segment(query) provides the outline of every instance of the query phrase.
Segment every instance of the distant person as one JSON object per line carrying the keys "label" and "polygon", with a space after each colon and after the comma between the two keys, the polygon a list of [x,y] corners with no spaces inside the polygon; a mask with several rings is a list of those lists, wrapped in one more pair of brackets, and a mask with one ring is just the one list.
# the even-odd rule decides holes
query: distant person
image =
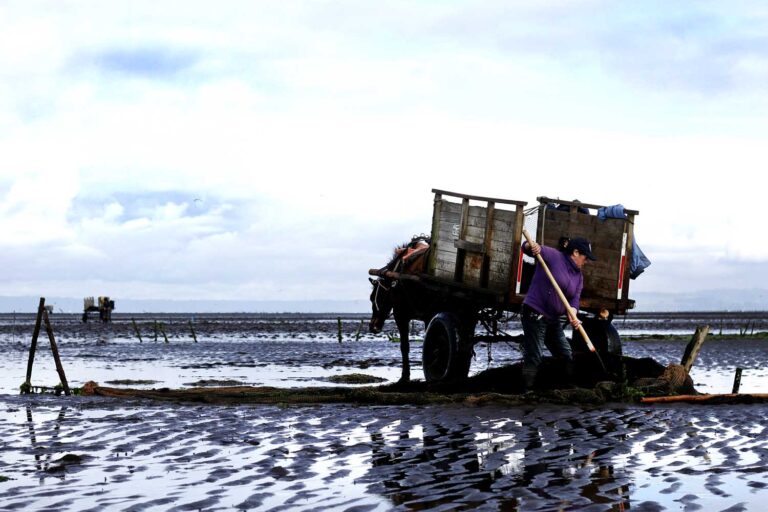
{"label": "distant person", "polygon": [[[565,336],[560,318],[568,313],[565,306],[558,295],[544,269],[537,265],[522,307],[521,318],[524,335],[522,346],[523,356],[522,383],[526,390],[533,388],[538,368],[542,361],[544,345],[548,348],[551,354],[564,364],[566,376],[569,380],[573,373],[573,358],[571,348]],[[588,260],[596,260],[589,241],[583,238],[572,238],[565,243],[561,238],[558,249],[540,245],[535,242],[523,244],[523,251],[530,256],[535,256],[540,254],[569,303],[572,313],[570,322],[573,328],[578,328],[580,321],[576,318],[583,286],[583,275],[581,270]]]}

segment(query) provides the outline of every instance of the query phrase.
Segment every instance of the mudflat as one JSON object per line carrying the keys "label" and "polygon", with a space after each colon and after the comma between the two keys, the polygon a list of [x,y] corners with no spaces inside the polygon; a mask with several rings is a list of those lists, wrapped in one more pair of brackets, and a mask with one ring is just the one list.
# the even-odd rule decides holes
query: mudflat
{"label": "mudflat", "polygon": [[[546,510],[727,510],[759,510],[768,496],[768,433],[764,424],[768,405],[670,405],[608,404],[593,406],[468,402],[407,405],[332,404],[211,404],[88,396],[17,395],[25,376],[31,330],[30,321],[3,317],[0,334],[0,510],[404,510],[419,509]],[[340,344],[336,317],[282,318],[174,316],[161,318],[168,343],[151,318],[139,318],[140,342],[128,317],[109,325],[89,324],[54,315],[54,329],[70,385],[77,388],[90,379],[117,389],[190,389],[208,386],[264,386],[293,389],[316,387],[346,389],[372,385],[334,384],[328,377],[362,373],[394,382],[399,376],[399,347],[385,338],[357,332],[362,317],[343,318]],[[735,367],[743,368],[742,392],[768,392],[768,342],[734,334],[706,342],[692,372],[696,388],[704,392],[730,392]],[[686,342],[648,339],[624,343],[625,353],[637,357],[653,357],[663,364],[679,361]],[[520,358],[516,346],[503,344],[491,347],[477,346],[471,374],[513,363]],[[58,383],[46,339],[41,337],[32,377],[33,385]],[[413,375],[420,378],[420,344],[412,347]]]}

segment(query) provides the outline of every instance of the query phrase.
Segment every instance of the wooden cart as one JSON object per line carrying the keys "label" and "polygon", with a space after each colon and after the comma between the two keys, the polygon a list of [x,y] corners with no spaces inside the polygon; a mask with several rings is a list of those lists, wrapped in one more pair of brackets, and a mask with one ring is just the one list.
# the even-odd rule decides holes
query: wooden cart
{"label": "wooden cart", "polygon": [[[522,253],[523,227],[535,234],[538,242],[555,248],[562,237],[584,237],[590,240],[597,260],[584,268],[584,287],[581,297],[580,309],[585,317],[585,327],[602,325],[586,320],[597,318],[601,311],[610,318],[617,314],[623,314],[635,305],[629,297],[629,268],[633,245],[633,225],[638,211],[623,209],[624,218],[599,218],[597,214],[602,205],[538,197],[538,205],[526,210],[527,202],[469,195],[435,189],[430,255],[427,271],[416,276],[383,271],[388,277],[416,282],[430,291],[439,311],[428,323],[424,341],[423,358],[425,378],[429,381],[466,377],[474,344],[480,341],[491,342],[510,339],[499,334],[496,325],[506,312],[519,312],[534,270],[533,259]],[[475,329],[479,321],[488,333],[479,336]],[[597,331],[597,339],[605,338],[605,333]]]}

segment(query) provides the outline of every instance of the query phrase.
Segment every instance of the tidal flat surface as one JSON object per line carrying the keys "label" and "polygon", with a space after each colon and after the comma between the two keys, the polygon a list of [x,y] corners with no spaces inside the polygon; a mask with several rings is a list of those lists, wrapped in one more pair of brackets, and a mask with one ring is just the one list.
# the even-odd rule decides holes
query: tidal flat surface
{"label": "tidal flat surface", "polygon": [[[768,495],[768,432],[765,425],[767,405],[665,406],[614,404],[597,408],[570,406],[396,406],[216,406],[86,397],[18,396],[18,387],[25,376],[34,317],[30,315],[0,316],[0,510],[671,510],[762,510]],[[338,319],[331,315],[210,315],[136,316],[141,343],[128,316],[118,316],[112,325],[82,324],[76,316],[53,315],[54,331],[70,386],[94,380],[104,385],[148,388],[243,384],[285,387],[335,386],[326,380],[329,376],[361,372],[394,381],[400,376],[400,348],[384,335],[372,336],[359,329],[363,315],[342,316],[342,343],[338,343]],[[768,341],[740,336],[738,329],[733,337],[705,343],[691,376],[701,392],[730,392],[735,368],[743,367],[742,392],[768,393]],[[625,354],[653,358],[663,363],[679,362],[686,342],[648,340],[625,343]],[[516,362],[520,356],[515,344],[478,345],[472,372]],[[32,375],[33,384],[52,385],[58,382],[46,336],[41,335]],[[414,378],[421,378],[419,342],[411,350]],[[673,324],[642,319],[662,334],[676,329]],[[708,320],[699,318],[673,320],[694,327]],[[735,330],[746,324],[745,319],[731,319]],[[422,336],[421,327],[414,325],[414,336]],[[708,321],[717,334],[714,314]]]}

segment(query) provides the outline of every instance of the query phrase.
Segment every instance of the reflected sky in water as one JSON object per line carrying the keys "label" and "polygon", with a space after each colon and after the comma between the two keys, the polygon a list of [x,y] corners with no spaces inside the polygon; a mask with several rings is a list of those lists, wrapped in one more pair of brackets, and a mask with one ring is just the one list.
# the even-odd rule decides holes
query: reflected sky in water
{"label": "reflected sky in water", "polygon": [[591,410],[574,407],[501,408],[497,407],[361,407],[330,405],[308,407],[159,405],[84,398],[69,399],[66,406],[54,398],[7,397],[0,404],[5,419],[0,425],[2,474],[12,479],[0,484],[0,498],[7,508],[105,509],[182,510],[193,508],[208,510],[256,509],[261,510],[392,510],[452,509],[525,510],[608,510],[649,509],[724,510],[735,505],[757,510],[768,496],[768,438],[763,422],[768,406],[681,406],[649,407],[626,406]]}

